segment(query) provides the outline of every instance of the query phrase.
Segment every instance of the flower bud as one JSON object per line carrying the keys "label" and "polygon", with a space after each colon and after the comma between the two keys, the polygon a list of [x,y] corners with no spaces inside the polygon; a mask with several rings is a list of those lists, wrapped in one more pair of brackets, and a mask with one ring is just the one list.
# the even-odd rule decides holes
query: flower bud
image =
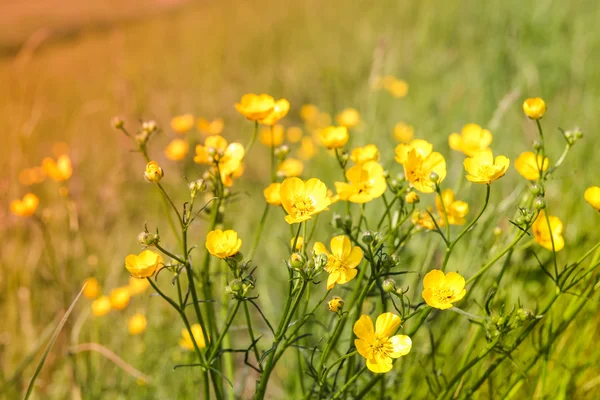
{"label": "flower bud", "polygon": [[313,260],[315,264],[315,269],[318,270],[325,268],[329,260],[328,256],[324,253],[320,253],[322,254],[314,255]]}
{"label": "flower bud", "polygon": [[529,98],[524,101],[523,106],[523,110],[526,116],[533,120],[537,120],[541,119],[544,115],[546,111],[546,105],[543,99],[538,97],[536,98]]}
{"label": "flower bud", "polygon": [[502,235],[503,231],[501,227],[497,226],[493,229],[493,234],[498,237],[498,236]]}
{"label": "flower bud", "polygon": [[238,279],[233,279],[229,284],[229,286],[232,291],[237,293],[238,292],[242,291],[243,287],[242,281]]}
{"label": "flower bud", "polygon": [[142,129],[148,133],[152,133],[156,131],[158,127],[156,122],[152,120],[144,122],[143,121],[142,128]]}
{"label": "flower bud", "polygon": [[397,172],[395,179],[399,181],[403,181],[407,178],[405,178],[405,174],[403,172],[399,172],[398,174]]}
{"label": "flower bud", "polygon": [[522,215],[517,218],[516,217],[515,223],[520,226],[525,225],[526,221],[524,216]]}
{"label": "flower bud", "polygon": [[534,196],[539,196],[544,194],[544,191],[542,186],[536,183],[531,186],[530,191]]}
{"label": "flower bud", "polygon": [[161,167],[155,161],[151,161],[146,165],[146,169],[144,175],[145,178],[148,182],[157,183],[161,180],[164,175],[164,173]]}
{"label": "flower bud", "polygon": [[116,116],[112,118],[111,121],[112,126],[116,129],[122,129],[124,126],[124,121],[119,117]]}
{"label": "flower bud", "polygon": [[583,138],[584,136],[583,132],[582,131],[579,127],[577,127],[573,129],[573,135],[575,140],[579,140]]}
{"label": "flower bud", "polygon": [[546,208],[546,203],[543,197],[537,197],[534,201],[534,208],[539,211],[540,210],[542,210]]}
{"label": "flower bud", "polygon": [[429,177],[430,181],[436,184],[439,182],[439,175],[435,172],[431,172],[430,176]]}
{"label": "flower bud", "polygon": [[189,183],[189,187],[191,196],[193,199],[198,193],[206,191],[208,186],[205,180],[204,179],[200,179]]}
{"label": "flower bud", "polygon": [[337,296],[333,296],[328,302],[328,308],[331,312],[335,312],[336,313],[343,309],[343,307],[345,303],[343,299],[341,297]]}
{"label": "flower bud", "polygon": [[341,155],[341,159],[345,164],[349,159],[349,154],[345,152]]}
{"label": "flower bud", "polygon": [[147,131],[143,131],[141,132],[135,136],[136,142],[141,146],[145,145],[148,140],[149,136]]}
{"label": "flower bud", "polygon": [[365,231],[363,234],[361,239],[363,243],[369,245],[374,242],[375,239],[374,234],[370,231]]}
{"label": "flower bud", "polygon": [[299,269],[303,267],[306,263],[306,259],[303,254],[299,253],[293,253],[290,257],[289,264],[290,262],[291,267],[295,269]]}
{"label": "flower bud", "polygon": [[144,246],[148,246],[149,247],[154,246],[159,243],[160,239],[159,235],[157,234],[152,234],[146,231],[145,231],[138,233],[137,239],[139,244]]}
{"label": "flower bud", "polygon": [[387,293],[391,293],[395,291],[396,289],[396,282],[392,279],[386,279],[382,284],[382,286],[383,290]]}
{"label": "flower bud", "polygon": [[542,141],[540,139],[536,139],[533,143],[533,148],[536,152],[542,149],[543,145]]}
{"label": "flower bud", "polygon": [[289,147],[286,145],[282,145],[274,150],[275,156],[279,158],[280,159],[285,159],[289,153],[290,151]]}
{"label": "flower bud", "polygon": [[420,201],[419,197],[417,193],[413,191],[411,191],[406,194],[405,199],[406,203],[410,204],[414,204],[419,202]]}

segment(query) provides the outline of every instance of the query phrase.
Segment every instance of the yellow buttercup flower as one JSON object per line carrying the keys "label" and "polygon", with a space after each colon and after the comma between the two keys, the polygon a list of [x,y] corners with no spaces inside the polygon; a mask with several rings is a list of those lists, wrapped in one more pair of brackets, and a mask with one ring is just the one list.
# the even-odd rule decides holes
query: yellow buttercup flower
{"label": "yellow buttercup flower", "polygon": [[276,123],[287,115],[290,109],[290,104],[288,100],[284,98],[276,101],[271,112],[264,118],[259,121],[262,124],[271,126],[276,124]]}
{"label": "yellow buttercup flower", "polygon": [[355,346],[360,355],[366,359],[366,365],[369,370],[375,373],[384,373],[389,372],[392,368],[392,359],[398,358],[407,354],[411,351],[412,343],[410,337],[403,335],[394,335],[400,326],[401,318],[390,312],[379,315],[374,326],[371,318],[367,315],[361,315],[354,325],[353,332],[359,338],[354,340]]}
{"label": "yellow buttercup flower", "polygon": [[[203,330],[200,324],[194,324],[189,328],[191,328],[192,334],[195,341],[199,348],[202,349],[206,347],[206,344],[204,339]],[[181,338],[179,342],[180,346],[184,349],[189,350],[194,350],[194,345],[189,331],[185,327],[181,332]]]}
{"label": "yellow buttercup flower", "polygon": [[91,306],[93,315],[96,316],[103,316],[109,313],[112,310],[110,298],[107,296],[102,296],[92,302]]}
{"label": "yellow buttercup flower", "polygon": [[100,293],[100,286],[99,281],[95,278],[91,277],[87,279],[84,281],[85,287],[83,290],[83,294],[86,298],[90,299],[94,299],[97,298]]}
{"label": "yellow buttercup flower", "polygon": [[445,221],[444,214],[444,209],[446,210],[448,222],[451,225],[463,225],[465,222],[465,217],[469,211],[469,207],[467,203],[463,201],[456,201],[454,193],[451,189],[447,189],[442,192],[442,196],[436,196],[436,207],[441,217],[441,220]]}
{"label": "yellow buttercup flower", "polygon": [[296,241],[296,237],[293,237],[290,241],[290,247],[293,247],[294,245],[295,240],[296,242],[296,244],[295,251],[299,251],[302,249],[304,242],[304,237],[302,236],[298,236],[297,241]]}
{"label": "yellow buttercup flower", "polygon": [[319,136],[322,145],[329,149],[341,148],[346,144],[349,138],[348,129],[344,126],[330,126],[325,128],[320,131]]}
{"label": "yellow buttercup flower", "polygon": [[110,304],[112,308],[118,310],[122,310],[126,308],[129,303],[131,296],[128,287],[118,287],[120,288],[113,289],[110,294],[109,298],[110,300]]}
{"label": "yellow buttercup flower", "polygon": [[272,183],[266,188],[265,188],[263,192],[266,202],[271,205],[275,205],[276,206],[281,205],[280,190],[281,184],[279,183]]}
{"label": "yellow buttercup flower", "polygon": [[436,230],[436,222],[439,227],[445,226],[444,225],[443,221],[438,219],[434,220],[430,214],[433,210],[429,209],[429,212],[422,210],[421,211],[415,210],[413,213],[411,220],[413,224],[424,229],[429,230]]}
{"label": "yellow buttercup flower", "polygon": [[292,177],[284,180],[281,185],[280,194],[282,205],[285,210],[288,214],[285,219],[289,224],[298,223],[311,219],[312,216],[326,209],[330,205],[331,201],[327,194],[327,188],[325,184],[318,179],[314,178],[304,181],[296,177]]}
{"label": "yellow buttercup flower", "polygon": [[319,110],[317,106],[313,104],[306,104],[301,107],[300,111],[300,115],[302,119],[306,122],[310,122],[316,120],[319,114]]}
{"label": "yellow buttercup flower", "polygon": [[[131,276],[129,280],[128,285],[127,287],[131,296],[135,296],[144,293],[150,285],[149,281],[146,279],[141,279]],[[160,269],[160,264],[158,268]]]}
{"label": "yellow buttercup flower", "polygon": [[547,221],[544,209],[538,215],[531,228],[536,242],[545,248],[552,251],[553,249],[558,252],[564,248],[564,239],[562,235],[563,227],[562,221],[557,216],[549,216]]}
{"label": "yellow buttercup flower", "polygon": [[522,152],[519,156],[515,161],[515,168],[525,179],[533,181],[538,180],[540,176],[540,168],[542,172],[547,170],[549,166],[549,159],[541,156],[543,155],[536,155],[532,152]]}
{"label": "yellow buttercup flower", "polygon": [[314,157],[317,151],[316,145],[312,138],[307,136],[302,138],[300,148],[297,153],[299,158],[303,160],[309,160]]}
{"label": "yellow buttercup flower", "polygon": [[331,238],[330,245],[331,252],[328,251],[323,243],[317,242],[313,247],[313,251],[315,255],[324,254],[329,258],[325,269],[329,274],[327,281],[327,289],[330,290],[337,284],[344,284],[352,280],[357,274],[356,268],[361,262],[363,257],[363,253],[360,247],[351,245],[350,239],[346,236],[341,235]]}
{"label": "yellow buttercup flower", "polygon": [[433,270],[426,274],[423,280],[424,289],[422,293],[422,297],[429,306],[443,310],[453,307],[453,303],[460,301],[466,294],[465,284],[465,279],[459,274],[455,272],[450,272],[447,274],[440,270]]}
{"label": "yellow buttercup flower", "polygon": [[211,164],[220,158],[224,153],[228,146],[227,140],[221,136],[217,135],[206,137],[203,145],[197,145],[195,151],[196,149],[196,154],[194,158],[194,162],[201,164]]}
{"label": "yellow buttercup flower", "polygon": [[403,165],[407,162],[409,154],[411,150],[415,150],[420,157],[424,158],[431,154],[433,150],[433,145],[425,140],[421,139],[416,139],[411,141],[407,144],[399,144],[395,149],[395,159],[399,164]]}
{"label": "yellow buttercup flower", "polygon": [[473,156],[478,151],[484,150],[488,148],[492,141],[492,135],[489,130],[483,128],[476,124],[467,124],[462,129],[461,133],[452,133],[449,137],[449,145],[451,149],[462,152],[468,156]]}
{"label": "yellow buttercup flower", "polygon": [[211,121],[209,121],[201,117],[197,119],[197,129],[204,135],[218,135],[222,133],[224,126],[224,120],[221,118],[217,118]]}
{"label": "yellow buttercup flower", "polygon": [[297,126],[292,126],[287,128],[286,134],[287,140],[291,143],[296,143],[301,141],[303,137],[303,132],[301,128]]}
{"label": "yellow buttercup flower", "polygon": [[352,108],[346,108],[336,116],[336,122],[339,126],[343,126],[347,128],[352,128],[356,126],[360,123],[360,114],[356,109]]}
{"label": "yellow buttercup flower", "polygon": [[371,161],[378,161],[379,157],[379,150],[374,144],[370,144],[363,147],[358,147],[352,150],[350,158],[354,163],[358,164],[362,164]]}
{"label": "yellow buttercup flower", "polygon": [[408,93],[408,83],[405,81],[397,78],[391,75],[387,75],[381,79],[381,83],[384,89],[386,90],[396,98],[400,98],[405,97]]}
{"label": "yellow buttercup flower", "polygon": [[410,125],[403,122],[398,122],[394,128],[393,135],[396,140],[401,143],[408,143],[413,139],[414,135],[414,126]]}
{"label": "yellow buttercup flower", "polygon": [[466,177],[469,181],[476,183],[487,184],[504,176],[510,164],[510,160],[504,156],[498,156],[494,159],[492,151],[489,149],[477,152],[471,157],[464,160],[463,165],[468,174]]}
{"label": "yellow buttercup flower", "polygon": [[584,194],[584,198],[592,207],[598,211],[600,211],[600,187],[596,186],[592,186],[587,189],[586,190]]}
{"label": "yellow buttercup flower", "polygon": [[173,117],[170,123],[171,127],[176,133],[183,134],[189,131],[194,127],[195,121],[195,117],[191,114],[186,114]]}
{"label": "yellow buttercup flower", "polygon": [[208,164],[217,165],[221,180],[225,186],[232,186],[232,177],[240,176],[243,171],[242,166],[242,161],[245,155],[245,148],[239,143],[235,142],[230,144],[221,136],[216,135],[207,137],[203,145],[196,146],[196,155],[193,161],[199,164]]}
{"label": "yellow buttercup flower", "polygon": [[256,95],[251,93],[252,94],[247,94],[242,97],[240,102],[235,104],[236,109],[249,120],[258,121],[267,117],[273,110],[275,106],[275,101],[272,96],[265,94]]}
{"label": "yellow buttercup flower", "polygon": [[12,201],[10,205],[10,209],[12,214],[23,217],[28,217],[34,214],[38,207],[39,203],[39,198],[35,195],[31,193],[27,193],[22,199],[17,199]]}
{"label": "yellow buttercup flower", "polygon": [[149,182],[156,183],[160,181],[164,175],[164,173],[162,169],[158,164],[158,163],[154,161],[149,161],[151,162],[147,163],[146,168],[144,174],[145,179]]}
{"label": "yellow buttercup flower", "polygon": [[169,159],[175,161],[179,161],[185,158],[189,150],[189,145],[187,141],[183,139],[174,139],[167,145],[164,151],[165,156]]}
{"label": "yellow buttercup flower", "polygon": [[523,110],[526,116],[531,119],[536,120],[541,119],[544,115],[546,111],[546,105],[543,99],[539,98],[529,98],[524,101],[523,106]]}
{"label": "yellow buttercup flower", "polygon": [[242,244],[242,240],[238,236],[237,232],[233,230],[228,230],[224,231],[217,229],[208,233],[206,239],[206,247],[211,254],[222,259],[233,256],[239,252]]}
{"label": "yellow buttercup flower", "polygon": [[344,305],[344,301],[341,297],[337,296],[333,296],[328,302],[328,309],[332,312],[336,313],[342,309]]}
{"label": "yellow buttercup flower", "polygon": [[432,193],[435,189],[435,184],[431,179],[431,174],[434,173],[438,175],[438,184],[442,182],[446,176],[446,162],[443,156],[437,152],[433,152],[424,157],[420,154],[418,149],[412,149],[409,153],[404,168],[406,178],[415,189],[423,193]]}
{"label": "yellow buttercup flower", "polygon": [[46,175],[53,180],[58,182],[62,182],[68,180],[72,175],[72,168],[71,159],[66,155],[62,155],[55,161],[50,158],[44,158],[42,162],[42,167]]}
{"label": "yellow buttercup flower", "polygon": [[363,164],[357,164],[346,171],[346,177],[349,182],[335,182],[336,191],[341,199],[356,203],[366,203],[381,196],[387,188],[383,167],[375,161],[370,161]]}
{"label": "yellow buttercup flower", "polygon": [[147,326],[147,321],[146,316],[140,313],[136,313],[128,319],[128,330],[130,335],[138,335],[142,333],[146,330]]}
{"label": "yellow buttercup flower", "polygon": [[159,267],[159,264],[163,261],[160,255],[150,250],[144,250],[139,255],[131,254],[126,257],[125,262],[126,269],[128,270],[132,277],[139,279],[147,278],[153,276],[155,272]]}
{"label": "yellow buttercup flower", "polygon": [[260,129],[259,135],[259,139],[262,144],[269,147],[273,146],[276,147],[280,146],[284,140],[284,128],[281,124],[277,124],[271,127],[264,127]]}
{"label": "yellow buttercup flower", "polygon": [[297,177],[301,175],[304,168],[304,164],[299,160],[289,157],[284,160],[277,168],[277,175],[283,177]]}

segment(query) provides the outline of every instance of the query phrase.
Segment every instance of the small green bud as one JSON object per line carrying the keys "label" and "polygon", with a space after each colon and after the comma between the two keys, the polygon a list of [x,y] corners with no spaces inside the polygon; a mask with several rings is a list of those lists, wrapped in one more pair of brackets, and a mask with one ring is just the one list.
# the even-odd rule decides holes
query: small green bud
{"label": "small green bud", "polygon": [[322,253],[318,254],[313,257],[313,261],[315,265],[315,269],[317,270],[325,268],[329,260],[328,256],[326,254]]}
{"label": "small green bud", "polygon": [[160,239],[159,235],[157,234],[152,234],[148,232],[144,231],[144,232],[139,233],[137,237],[138,243],[144,246],[148,246],[149,247],[154,246],[159,243]]}
{"label": "small green bud", "polygon": [[370,231],[365,231],[363,234],[361,239],[363,243],[367,244],[368,245],[374,242],[375,238],[372,232]]}
{"label": "small green bud", "polygon": [[542,210],[546,208],[546,203],[543,197],[537,197],[534,201],[534,208],[539,211],[540,210]]}
{"label": "small green bud", "polygon": [[516,217],[515,223],[520,226],[525,225],[526,221],[524,216],[522,215],[517,218]]}
{"label": "small green bud", "polygon": [[124,126],[124,120],[119,117],[113,117],[111,120],[111,122],[112,126],[116,129],[122,129]]}
{"label": "small green bud", "polygon": [[238,279],[233,279],[229,284],[229,286],[233,292],[239,292],[243,289],[243,285],[242,281]]}
{"label": "small green bud", "polygon": [[429,177],[430,181],[436,184],[438,183],[440,178],[438,174],[435,172],[431,172],[430,176]]}
{"label": "small green bud", "polygon": [[300,269],[301,268],[305,265],[306,261],[306,259],[303,254],[299,253],[293,253],[290,257],[289,261],[292,268],[296,269]]}
{"label": "small green bud", "polygon": [[533,143],[533,148],[536,152],[542,149],[543,148],[543,144],[541,140],[540,139],[536,139]]}
{"label": "small green bud", "polygon": [[530,192],[535,196],[539,196],[544,194],[544,191],[542,186],[536,183],[530,187]]}
{"label": "small green bud", "polygon": [[382,287],[385,292],[388,293],[394,292],[396,289],[395,284],[396,286],[396,282],[392,279],[387,279],[382,283]]}

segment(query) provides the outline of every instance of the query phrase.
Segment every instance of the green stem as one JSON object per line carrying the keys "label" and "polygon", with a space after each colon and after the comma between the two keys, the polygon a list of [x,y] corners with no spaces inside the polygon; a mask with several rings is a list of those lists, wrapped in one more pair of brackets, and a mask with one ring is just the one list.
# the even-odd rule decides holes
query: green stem
{"label": "green stem", "polygon": [[249,260],[252,260],[253,258],[259,243],[262,232],[263,231],[268,214],[270,207],[271,206],[267,203],[265,206],[262,216],[260,220],[258,228],[256,232],[251,250],[249,254]]}
{"label": "green stem", "polygon": [[255,142],[258,133],[258,129],[259,125],[258,121],[255,121],[253,133],[249,142],[245,148],[245,153],[248,153]]}
{"label": "green stem", "polygon": [[332,400],[335,400],[340,398],[354,383],[366,370],[367,369],[366,365],[365,365],[349,379],[346,383],[332,398]]}

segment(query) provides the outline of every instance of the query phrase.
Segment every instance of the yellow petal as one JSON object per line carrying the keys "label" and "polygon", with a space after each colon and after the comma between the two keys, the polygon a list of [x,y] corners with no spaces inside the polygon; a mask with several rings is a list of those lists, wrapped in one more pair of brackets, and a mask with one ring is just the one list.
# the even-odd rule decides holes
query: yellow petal
{"label": "yellow petal", "polygon": [[344,271],[340,271],[338,279],[337,278],[337,283],[342,284],[344,284],[350,281],[357,275],[358,271],[355,269],[345,269]]}
{"label": "yellow petal", "polygon": [[376,324],[375,333],[377,337],[390,337],[395,333],[401,322],[400,317],[392,313],[388,312],[382,314],[377,317]]}
{"label": "yellow petal", "polygon": [[366,365],[369,370],[375,373],[385,373],[390,371],[393,367],[391,357],[384,357],[377,354],[372,358],[367,360]]}
{"label": "yellow petal", "polygon": [[428,288],[435,287],[440,285],[444,282],[445,276],[443,271],[435,269],[426,274],[423,280],[423,284],[424,288]]}
{"label": "yellow petal", "polygon": [[354,246],[351,251],[349,255],[343,260],[345,265],[349,268],[355,268],[359,265],[362,260],[363,257],[363,253],[359,246]]}
{"label": "yellow petal", "polygon": [[412,346],[412,342],[409,336],[403,335],[397,335],[390,338],[389,340],[393,350],[389,355],[393,358],[397,358],[405,355],[409,353]]}
{"label": "yellow petal", "polygon": [[353,331],[356,336],[360,339],[362,339],[368,343],[374,342],[374,337],[375,335],[373,323],[371,319],[368,315],[363,314],[355,323],[353,327]]}

